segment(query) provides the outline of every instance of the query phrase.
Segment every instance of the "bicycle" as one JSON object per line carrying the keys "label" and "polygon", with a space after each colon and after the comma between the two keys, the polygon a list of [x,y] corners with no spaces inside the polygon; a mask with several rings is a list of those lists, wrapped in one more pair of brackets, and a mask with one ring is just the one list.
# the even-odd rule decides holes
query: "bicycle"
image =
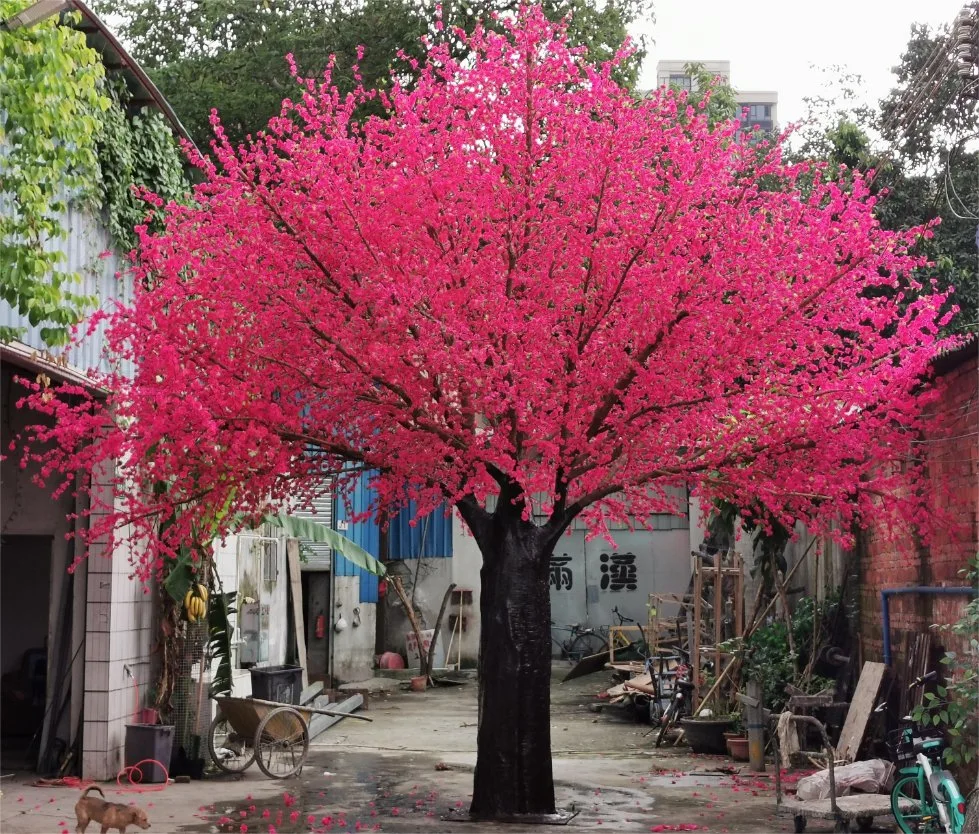
{"label": "bicycle", "polygon": [[[620,613],[616,605],[611,612],[618,620],[615,626],[583,627],[578,623],[565,626],[558,625],[551,619],[552,642],[561,649],[561,657],[575,663],[585,657],[610,651],[610,647],[613,652],[629,647],[632,643],[619,629],[628,624],[635,625],[636,621]],[[567,632],[569,636],[564,640],[559,640],[553,635],[554,631]]]}
{"label": "bicycle", "polygon": [[[952,774],[942,767],[942,757],[945,746],[944,738],[930,736],[908,715],[901,720],[908,725],[892,733],[890,743],[895,763],[898,767],[911,761],[915,764],[901,768],[891,793],[892,812],[902,834],[923,834],[927,832],[944,832],[948,834],[962,834],[965,822],[966,802]],[[913,680],[908,689],[913,689],[937,678],[937,673],[933,671]]]}
{"label": "bicycle", "polygon": [[655,747],[660,747],[671,727],[675,725],[681,718],[688,714],[690,709],[691,695],[695,687],[691,678],[690,654],[678,648],[677,652],[685,662],[677,665],[674,671],[673,691],[669,703],[659,721],[659,731],[656,738]]}
{"label": "bicycle", "polygon": [[[607,651],[607,639],[596,629],[589,627],[583,627],[579,624],[574,624],[563,626],[557,625],[552,619],[551,624],[552,642],[561,649],[561,657],[568,660],[572,663],[577,663],[584,657]],[[564,640],[558,640],[554,635],[554,631],[567,632],[569,636]]]}

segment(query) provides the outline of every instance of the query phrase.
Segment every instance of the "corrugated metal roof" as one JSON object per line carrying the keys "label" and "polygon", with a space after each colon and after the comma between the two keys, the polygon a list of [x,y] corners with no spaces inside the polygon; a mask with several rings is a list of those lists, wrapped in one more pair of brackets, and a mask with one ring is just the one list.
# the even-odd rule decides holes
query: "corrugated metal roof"
{"label": "corrugated metal roof", "polygon": [[99,52],[108,72],[122,72],[136,104],[154,106],[165,116],[173,129],[196,149],[196,145],[163,95],[138,63],[131,57],[105,23],[81,0],[71,0],[71,4],[81,13],[82,21],[75,25],[77,29],[85,33],[89,46]]}
{"label": "corrugated metal roof", "polygon": [[940,375],[954,369],[963,362],[975,355],[979,349],[979,334],[970,331],[959,345],[939,351],[932,360],[932,363],[935,373]]}
{"label": "corrugated metal roof", "polygon": [[[72,287],[74,291],[97,297],[99,309],[112,309],[116,301],[129,302],[132,297],[132,284],[128,277],[117,279],[116,274],[125,271],[125,257],[115,249],[102,215],[72,205],[62,217],[62,226],[69,232],[66,239],[46,242],[47,251],[60,251],[66,256],[58,268],[81,275],[81,286]],[[103,21],[81,0],[71,0],[71,5],[80,12],[82,19],[76,26],[85,35],[89,46],[98,52],[107,71],[120,73],[125,79],[136,104],[150,106],[160,111],[168,121],[175,133],[193,145],[191,138],[162,94],[135,60],[129,55]],[[104,324],[68,351],[68,361],[74,370],[84,373],[92,369],[110,370],[103,350]],[[0,325],[27,329],[21,343],[42,353],[46,348],[39,336],[40,327],[31,327],[26,318],[10,308],[8,303],[0,300]],[[132,374],[132,366],[128,363],[120,369],[127,374]]]}
{"label": "corrugated metal roof", "polygon": [[[62,224],[68,232],[67,238],[47,241],[44,248],[48,251],[60,251],[65,257],[58,268],[81,275],[80,283],[71,288],[75,291],[97,297],[99,309],[114,309],[117,302],[128,303],[132,297],[132,280],[124,271],[124,258],[116,251],[101,216],[79,207],[69,207],[62,217]],[[103,351],[103,344],[105,324],[101,323],[94,333],[72,345],[68,353],[68,361],[72,367],[82,372],[97,369],[104,371],[110,370]],[[32,327],[26,317],[11,308],[7,302],[0,300],[0,325],[25,328],[25,333],[19,341],[42,353],[46,347],[40,337],[40,327]],[[128,374],[133,370],[128,363],[122,370]],[[121,272],[124,277],[116,278]]]}

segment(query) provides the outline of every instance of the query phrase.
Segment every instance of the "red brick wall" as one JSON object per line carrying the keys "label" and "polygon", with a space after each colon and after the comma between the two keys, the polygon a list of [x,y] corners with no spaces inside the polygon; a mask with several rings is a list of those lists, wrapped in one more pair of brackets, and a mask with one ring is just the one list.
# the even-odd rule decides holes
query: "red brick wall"
{"label": "red brick wall", "polygon": [[[946,485],[934,493],[938,508],[949,511],[959,524],[953,527],[943,527],[926,545],[911,536],[896,541],[871,527],[862,534],[859,544],[859,568],[860,640],[864,660],[882,660],[883,637],[880,593],[882,589],[912,586],[962,586],[965,580],[957,574],[979,550],[979,380],[976,341],[968,349],[946,368],[937,367],[946,388],[943,399],[934,407],[949,418],[948,427],[941,435],[926,437],[920,447],[927,456],[930,475]],[[904,635],[925,632],[932,623],[952,623],[959,619],[967,596],[898,595],[889,600],[892,651],[898,668],[904,659],[901,651]],[[935,640],[951,648],[948,637],[935,635]]]}

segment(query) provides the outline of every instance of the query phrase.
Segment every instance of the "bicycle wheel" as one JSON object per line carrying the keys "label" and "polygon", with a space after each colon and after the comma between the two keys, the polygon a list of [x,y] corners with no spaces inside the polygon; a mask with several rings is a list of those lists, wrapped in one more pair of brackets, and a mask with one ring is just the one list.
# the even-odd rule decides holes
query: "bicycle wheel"
{"label": "bicycle wheel", "polygon": [[257,764],[264,774],[270,778],[284,779],[300,773],[307,757],[309,746],[309,731],[303,716],[296,709],[289,707],[279,707],[268,713],[259,725],[256,732],[255,745]]}
{"label": "bicycle wheel", "polygon": [[208,748],[212,761],[216,767],[228,773],[240,773],[249,767],[254,760],[255,752],[248,739],[235,732],[229,721],[219,713],[211,723],[208,734]]}
{"label": "bicycle wheel", "polygon": [[902,834],[925,834],[942,831],[942,825],[929,790],[926,785],[922,793],[922,784],[917,776],[907,776],[897,782],[891,792],[891,804],[892,812]]}
{"label": "bicycle wheel", "polygon": [[570,646],[568,654],[573,662],[577,662],[585,657],[607,652],[607,643],[598,633],[591,631],[587,631],[578,634],[572,642]]}
{"label": "bicycle wheel", "polygon": [[671,700],[661,719],[660,725],[660,729],[655,742],[655,747],[659,748],[666,736],[666,734],[672,725],[676,718],[677,712],[677,701]]}

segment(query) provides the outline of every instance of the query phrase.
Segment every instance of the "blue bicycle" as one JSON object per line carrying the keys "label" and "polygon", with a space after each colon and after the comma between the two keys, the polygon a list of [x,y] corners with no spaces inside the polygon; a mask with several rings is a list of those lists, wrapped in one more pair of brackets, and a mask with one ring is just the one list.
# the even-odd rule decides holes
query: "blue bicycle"
{"label": "blue bicycle", "polygon": [[[953,775],[943,767],[942,761],[945,744],[944,738],[928,736],[908,715],[903,720],[907,725],[896,731],[891,744],[895,762],[901,768],[891,793],[891,808],[900,831],[904,834],[922,834],[929,832],[952,834],[964,834],[966,803]],[[912,689],[937,678],[937,673],[933,671],[914,680],[908,688]]]}

